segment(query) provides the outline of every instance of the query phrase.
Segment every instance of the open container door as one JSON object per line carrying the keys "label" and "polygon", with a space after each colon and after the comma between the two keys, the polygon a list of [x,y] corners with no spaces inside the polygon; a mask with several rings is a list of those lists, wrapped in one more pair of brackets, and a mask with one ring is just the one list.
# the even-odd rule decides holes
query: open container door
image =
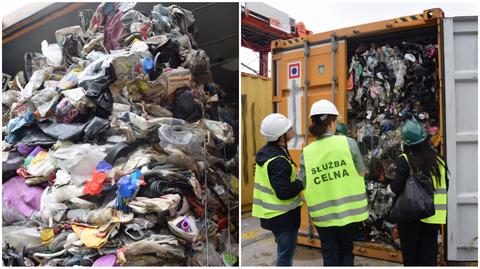
{"label": "open container door", "polygon": [[[275,49],[272,59],[273,77],[273,99],[275,112],[284,113],[292,122],[296,135],[289,143],[288,147],[294,161],[299,165],[299,159],[302,149],[316,138],[308,134],[309,118],[309,110],[313,103],[321,99],[327,99],[335,103],[340,113],[340,121],[345,122],[346,112],[346,101],[345,97],[346,85],[340,82],[346,81],[346,44],[345,39],[331,35],[329,39],[309,43],[301,38],[273,42],[284,42],[292,47]],[[298,240],[300,244],[320,247],[320,243],[314,227],[308,216],[307,206],[302,206],[302,220]]]}
{"label": "open container door", "polygon": [[448,195],[447,240],[447,260],[452,261],[478,261],[478,169],[477,165],[478,159],[478,66],[478,17],[443,18],[443,41],[445,76],[446,140],[447,164],[450,171],[450,181]]}

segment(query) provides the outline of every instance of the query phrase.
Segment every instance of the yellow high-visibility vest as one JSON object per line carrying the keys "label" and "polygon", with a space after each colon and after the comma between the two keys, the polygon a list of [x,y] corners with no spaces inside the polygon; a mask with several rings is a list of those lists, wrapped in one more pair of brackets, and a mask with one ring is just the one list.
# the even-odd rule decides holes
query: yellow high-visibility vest
{"label": "yellow high-visibility vest", "polygon": [[317,226],[321,227],[340,226],[344,226],[351,223],[363,221],[368,218],[368,204],[365,187],[365,183],[363,177],[358,174],[352,156],[346,136],[333,135],[333,136],[318,140],[310,144],[303,149],[303,155],[305,164],[306,184],[304,192],[304,197],[309,211],[310,217]]}
{"label": "yellow high-visibility vest", "polygon": [[295,170],[293,164],[285,156],[277,156],[267,160],[261,167],[257,162],[255,170],[255,177],[253,199],[252,216],[260,218],[269,219],[281,215],[302,205],[302,200],[300,194],[288,200],[282,200],[278,199],[273,188],[270,183],[270,179],[268,173],[268,164],[273,160],[277,158],[285,158],[292,165],[292,172],[290,176],[290,182],[295,182]]}

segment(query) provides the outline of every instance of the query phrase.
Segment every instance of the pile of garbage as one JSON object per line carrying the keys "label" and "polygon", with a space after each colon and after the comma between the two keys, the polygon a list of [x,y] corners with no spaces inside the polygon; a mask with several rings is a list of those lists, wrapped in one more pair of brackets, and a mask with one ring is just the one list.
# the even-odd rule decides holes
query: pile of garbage
{"label": "pile of garbage", "polygon": [[388,184],[384,182],[369,180],[366,187],[369,207],[369,218],[365,221],[363,223],[362,231],[360,241],[376,242],[386,246],[392,247],[397,250],[400,249],[400,241],[398,235],[398,231],[394,222],[390,220],[390,213],[395,197]]}
{"label": "pile of garbage", "polygon": [[390,221],[388,212],[392,205],[394,196],[387,184],[394,179],[397,159],[401,152],[401,125],[408,119],[413,119],[421,123],[428,132],[429,138],[434,146],[439,147],[441,140],[439,129],[439,91],[437,54],[438,50],[437,44],[427,43],[420,43],[402,42],[395,45],[389,44],[382,44],[360,45],[355,51],[350,61],[349,76],[347,86],[349,133],[356,139],[368,170],[366,182],[370,211],[369,219],[364,223],[363,232],[365,240],[399,247],[399,243],[395,235],[394,224]]}
{"label": "pile of garbage", "polygon": [[238,258],[238,145],[229,116],[223,107],[224,90],[213,82],[207,53],[197,47],[193,13],[176,5],[155,5],[149,15],[134,9],[135,3],[101,3],[96,10],[81,10],[80,25],[56,30],[56,43],[41,42],[41,52],[25,53],[25,72],[19,71],[9,83],[2,99],[3,134],[2,155],[3,228],[2,260],[5,266],[117,266],[180,266],[184,265],[213,266],[236,265]]}

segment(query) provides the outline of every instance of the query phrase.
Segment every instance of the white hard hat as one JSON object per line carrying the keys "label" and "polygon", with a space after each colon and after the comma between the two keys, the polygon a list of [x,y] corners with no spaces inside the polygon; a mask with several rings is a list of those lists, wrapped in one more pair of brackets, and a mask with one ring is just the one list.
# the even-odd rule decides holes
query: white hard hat
{"label": "white hard hat", "polygon": [[274,113],[265,117],[262,121],[260,131],[267,141],[276,141],[281,136],[287,132],[292,126],[291,122],[288,118],[283,115],[279,113]]}
{"label": "white hard hat", "polygon": [[334,104],[329,101],[325,99],[323,99],[314,103],[311,108],[310,113],[310,117],[314,116],[315,115],[325,115],[325,114],[338,116],[339,114],[338,110],[337,109]]}

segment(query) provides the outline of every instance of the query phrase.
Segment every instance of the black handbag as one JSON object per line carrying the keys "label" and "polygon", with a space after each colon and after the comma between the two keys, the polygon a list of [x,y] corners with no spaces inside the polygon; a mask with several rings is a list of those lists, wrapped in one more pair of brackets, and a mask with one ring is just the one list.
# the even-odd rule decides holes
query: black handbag
{"label": "black handbag", "polygon": [[392,208],[390,216],[393,221],[398,222],[410,222],[415,221],[435,215],[434,198],[434,187],[431,179],[425,175],[416,167],[416,171],[413,170],[407,157],[406,160],[410,170],[410,175],[406,181],[404,190],[398,197],[393,207]]}

